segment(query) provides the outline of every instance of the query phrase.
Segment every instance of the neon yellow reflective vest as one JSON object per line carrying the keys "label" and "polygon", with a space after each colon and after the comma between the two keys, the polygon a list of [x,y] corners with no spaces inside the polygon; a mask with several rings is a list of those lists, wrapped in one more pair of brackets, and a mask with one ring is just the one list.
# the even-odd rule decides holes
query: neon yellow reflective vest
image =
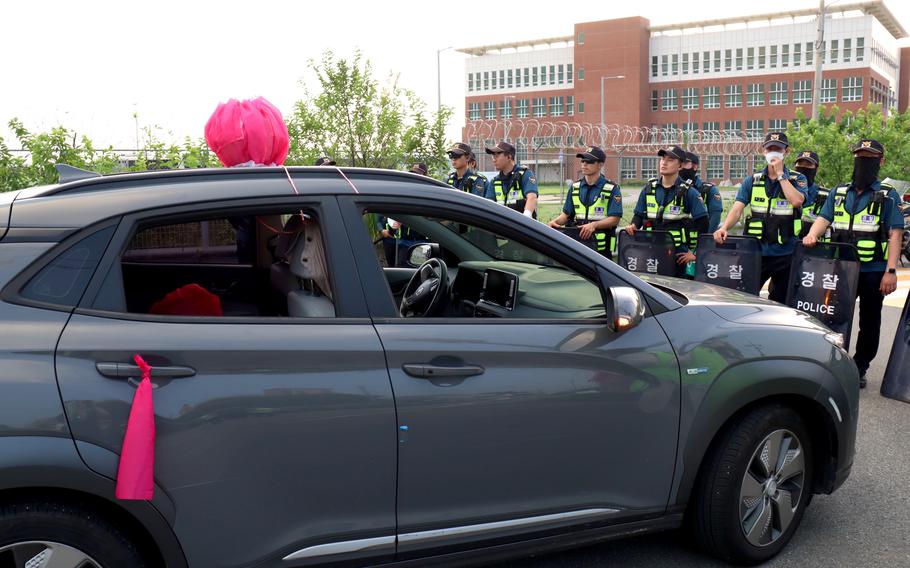
{"label": "neon yellow reflective vest", "polygon": [[523,197],[521,185],[521,181],[524,175],[528,170],[527,166],[520,165],[514,171],[511,177],[511,184],[509,188],[504,189],[501,177],[501,174],[494,179],[493,184],[496,202],[506,205],[514,203]]}
{"label": "neon yellow reflective vest", "polygon": [[[670,233],[677,248],[690,242],[690,234],[694,229],[691,213],[685,211],[685,191],[677,191],[673,200],[665,206],[658,203],[656,196],[656,191],[658,184],[658,180],[654,178],[649,181],[649,187],[646,194],[645,204],[646,206],[644,227],[645,231],[656,230],[665,230]],[[686,190],[688,186],[679,186]]]}
{"label": "neon yellow reflective vest", "polygon": [[[575,213],[576,225],[579,225],[602,220],[607,218],[608,208],[614,184],[606,182],[602,188],[596,200],[591,205],[586,205],[580,200],[581,180],[576,180],[569,189]],[[601,252],[612,250],[614,230],[598,230],[593,234],[597,250]],[[583,210],[584,216],[580,215]]]}
{"label": "neon yellow reflective vest", "polygon": [[[773,199],[767,194],[765,177],[763,173],[755,173],[753,177],[753,184],[750,203],[751,211],[750,217],[746,220],[745,235],[759,238],[764,244],[783,244],[790,240],[794,235],[798,235],[801,229],[800,208],[794,207],[783,194]],[[791,183],[798,179],[798,174],[790,174]]]}
{"label": "neon yellow reflective vest", "polygon": [[845,204],[849,186],[843,185],[835,189],[834,218],[831,224],[832,230],[832,241],[853,244],[857,247],[860,262],[866,262],[879,261],[887,259],[888,247],[888,232],[882,223],[881,215],[884,202],[887,197],[887,190],[881,190],[875,191],[872,198],[866,207],[862,210],[852,214],[847,211]]}

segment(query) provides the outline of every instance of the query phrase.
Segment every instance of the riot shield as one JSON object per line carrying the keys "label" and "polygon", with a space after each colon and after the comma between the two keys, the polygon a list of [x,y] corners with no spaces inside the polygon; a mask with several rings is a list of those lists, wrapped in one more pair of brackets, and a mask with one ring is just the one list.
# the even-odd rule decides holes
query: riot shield
{"label": "riot shield", "polygon": [[[615,239],[615,229],[608,229],[595,231],[587,240],[580,237],[580,228],[576,226],[557,227],[556,230],[568,236],[596,252],[598,252],[607,258],[612,259],[612,255],[613,239]],[[598,238],[606,240],[608,244],[606,249],[602,251],[598,249]]]}
{"label": "riot shield", "polygon": [[882,396],[910,403],[910,294],[908,294],[894,338],[892,347],[880,391]]}
{"label": "riot shield", "polygon": [[760,241],[755,237],[728,236],[723,244],[717,244],[712,234],[701,234],[698,239],[695,280],[757,295],[761,288],[761,266],[762,254]]}
{"label": "riot shield", "polygon": [[849,347],[855,303],[857,295],[860,266],[856,249],[853,245],[841,243],[818,243],[815,247],[808,248],[799,243],[793,258],[787,296],[787,305],[805,312],[817,318],[834,331],[843,335],[845,350]]}
{"label": "riot shield", "polygon": [[639,230],[633,235],[629,235],[626,231],[620,230],[618,241],[618,264],[631,272],[641,272],[669,276],[673,276],[677,273],[674,242],[671,234],[666,231],[649,231]]}

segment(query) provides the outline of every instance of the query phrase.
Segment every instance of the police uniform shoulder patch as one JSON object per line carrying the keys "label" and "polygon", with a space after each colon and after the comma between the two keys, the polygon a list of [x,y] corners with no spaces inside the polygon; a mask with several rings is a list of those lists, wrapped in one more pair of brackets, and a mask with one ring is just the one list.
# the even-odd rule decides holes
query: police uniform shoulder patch
{"label": "police uniform shoulder patch", "polygon": [[622,196],[620,195],[616,195],[618,196],[613,196],[613,200],[619,203],[623,202],[622,201]]}
{"label": "police uniform shoulder patch", "polygon": [[714,195],[714,199],[720,201],[722,201],[722,196],[718,193]]}

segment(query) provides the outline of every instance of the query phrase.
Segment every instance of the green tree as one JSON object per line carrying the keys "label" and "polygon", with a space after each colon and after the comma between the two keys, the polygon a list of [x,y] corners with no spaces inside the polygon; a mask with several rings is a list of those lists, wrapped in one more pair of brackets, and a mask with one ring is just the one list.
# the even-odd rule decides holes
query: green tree
{"label": "green tree", "polygon": [[444,129],[453,111],[446,107],[435,113],[428,112],[425,103],[411,91],[398,85],[394,76],[383,86],[374,78],[372,66],[358,51],[352,60],[337,57],[327,50],[320,62],[310,61],[309,66],[316,74],[320,90],[315,96],[304,86],[305,98],[297,102],[288,124],[291,139],[288,164],[309,165],[320,156],[329,154],[341,164],[363,167],[400,168],[411,162],[425,162],[433,173],[442,173],[446,167]]}

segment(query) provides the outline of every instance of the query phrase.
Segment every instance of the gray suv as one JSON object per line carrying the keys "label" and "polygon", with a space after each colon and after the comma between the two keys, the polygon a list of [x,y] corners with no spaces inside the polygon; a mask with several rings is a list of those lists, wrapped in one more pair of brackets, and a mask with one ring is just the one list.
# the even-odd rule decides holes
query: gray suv
{"label": "gray suv", "polygon": [[[673,278],[636,277],[573,240],[510,209],[410,173],[321,167],[196,170],[105,176],[63,168],[61,183],[0,195],[0,567],[261,567],[462,564],[533,553],[686,526],[703,550],[735,564],[755,564],[774,556],[788,543],[814,494],[829,494],[844,482],[852,467],[858,410],[858,373],[837,336],[800,311],[727,290]],[[139,375],[134,353],[151,364],[156,430],[153,498],[146,501],[117,500],[113,494],[124,433]]]}

